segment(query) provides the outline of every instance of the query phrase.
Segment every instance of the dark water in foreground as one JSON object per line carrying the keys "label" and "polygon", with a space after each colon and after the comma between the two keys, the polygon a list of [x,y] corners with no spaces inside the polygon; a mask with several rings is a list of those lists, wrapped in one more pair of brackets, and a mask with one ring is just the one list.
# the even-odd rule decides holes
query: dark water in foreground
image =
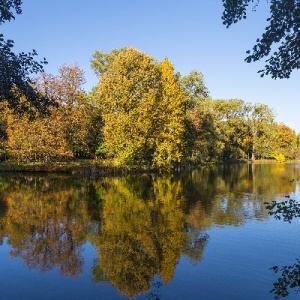
{"label": "dark water in foreground", "polygon": [[[271,291],[281,274],[269,269],[274,266],[292,266],[300,256],[300,222],[294,218],[291,223],[269,217],[264,201],[293,199],[300,200],[300,165],[279,165],[234,165],[202,169],[179,175],[167,176],[148,175],[117,178],[92,178],[34,175],[0,175],[0,299],[126,299],[130,298],[147,299],[252,299],[274,299],[275,293]],[[289,291],[288,299],[298,299],[297,285]]]}

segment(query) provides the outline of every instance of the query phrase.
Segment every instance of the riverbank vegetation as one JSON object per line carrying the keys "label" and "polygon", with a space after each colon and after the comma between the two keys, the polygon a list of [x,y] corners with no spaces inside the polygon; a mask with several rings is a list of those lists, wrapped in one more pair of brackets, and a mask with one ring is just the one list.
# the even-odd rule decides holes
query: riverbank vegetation
{"label": "riverbank vegetation", "polygon": [[173,64],[167,59],[158,61],[149,55],[132,48],[113,49],[110,53],[96,51],[91,60],[91,66],[99,78],[99,84],[90,92],[85,92],[82,87],[85,82],[84,73],[77,65],[62,66],[57,75],[43,73],[32,81],[33,87],[40,96],[51,100],[55,105],[49,107],[47,115],[42,114],[30,104],[24,95],[20,95],[19,102],[25,109],[20,113],[16,114],[5,101],[1,102],[0,117],[0,159],[18,163],[30,163],[35,162],[48,163],[67,162],[84,159],[92,159],[102,166],[120,168],[170,169],[188,167],[208,163],[225,161],[269,159],[281,162],[288,160],[300,159],[299,138],[293,130],[284,124],[277,124],[274,111],[266,105],[247,103],[240,99],[212,99],[200,71],[193,71],[186,76],[176,73]]}

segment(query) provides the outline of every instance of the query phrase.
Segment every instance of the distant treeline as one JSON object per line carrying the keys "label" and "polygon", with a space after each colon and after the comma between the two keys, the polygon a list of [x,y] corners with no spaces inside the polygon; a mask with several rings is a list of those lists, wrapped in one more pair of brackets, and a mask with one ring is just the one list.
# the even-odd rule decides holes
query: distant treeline
{"label": "distant treeline", "polygon": [[133,48],[124,48],[105,53],[96,51],[91,60],[91,67],[99,78],[99,84],[89,93],[83,91],[82,87],[85,82],[84,73],[78,66],[62,66],[57,76],[44,73],[34,80],[34,87],[43,98],[50,99],[54,105],[43,115],[32,107],[26,97],[20,95],[19,104],[25,113],[17,114],[6,102],[1,102],[0,117],[1,158],[16,161],[67,161],[76,158],[98,158],[105,164],[118,167],[132,167],[141,166],[160,169],[170,169],[179,165],[196,165],[211,162],[246,159],[275,159],[280,162],[299,158],[299,135],[286,125],[276,123],[273,110],[266,105],[247,103],[240,99],[218,100],[211,99],[200,72],[192,71],[187,77],[174,72],[174,67],[168,59],[159,62],[152,57]]}

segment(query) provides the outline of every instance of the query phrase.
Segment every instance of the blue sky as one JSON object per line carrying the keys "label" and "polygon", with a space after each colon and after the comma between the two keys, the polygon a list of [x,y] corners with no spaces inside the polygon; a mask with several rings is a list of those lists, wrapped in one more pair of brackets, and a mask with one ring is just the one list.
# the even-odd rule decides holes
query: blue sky
{"label": "blue sky", "polygon": [[46,57],[49,63],[45,68],[46,72],[56,74],[59,67],[65,64],[72,64],[77,63],[85,72],[87,82],[84,88],[88,91],[97,84],[97,79],[90,67],[90,59],[95,50],[109,52],[114,48],[127,47],[131,46],[149,54],[160,61],[166,57],[174,64],[177,72],[186,75],[193,70],[197,70],[203,73],[206,85],[213,99],[242,99],[247,102],[266,104],[276,112],[276,121],[284,123],[300,133],[300,120],[299,116],[300,106],[300,71],[295,71],[289,80],[274,80],[270,78],[261,78],[256,72],[263,66],[263,62],[248,64],[244,62],[247,50],[251,49],[256,39],[260,36],[267,24],[268,10],[267,1],[262,1],[256,12],[250,12],[248,18],[228,29],[222,24],[221,17],[223,8],[221,0],[189,0],[185,1],[173,0],[38,0],[25,0],[22,6],[23,14],[17,16],[16,20],[2,25],[1,30],[5,37],[15,40],[15,51],[30,51],[35,48],[41,57]]}

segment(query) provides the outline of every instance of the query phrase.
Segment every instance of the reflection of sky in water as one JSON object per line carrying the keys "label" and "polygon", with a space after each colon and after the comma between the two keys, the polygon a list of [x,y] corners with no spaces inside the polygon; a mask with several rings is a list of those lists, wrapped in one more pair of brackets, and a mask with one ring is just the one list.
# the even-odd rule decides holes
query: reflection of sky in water
{"label": "reflection of sky in water", "polygon": [[[111,233],[117,240],[111,239],[110,246],[120,238],[126,248],[117,250],[125,253],[127,258],[134,257],[135,252],[129,252],[136,249],[129,242],[146,231],[148,237],[155,235],[155,246],[168,248],[176,245],[176,236],[171,232],[176,228],[182,228],[185,238],[180,255],[171,260],[176,264],[168,268],[159,264],[165,263],[168,257],[154,257],[158,273],[163,268],[169,270],[175,268],[174,277],[166,286],[156,274],[150,283],[151,290],[142,293],[137,299],[222,299],[239,300],[274,299],[269,292],[279,275],[269,270],[273,265],[291,265],[300,255],[300,220],[296,219],[290,224],[270,218],[263,202],[270,199],[280,201],[285,200],[288,190],[291,198],[300,199],[300,190],[299,171],[295,172],[295,182],[288,182],[289,172],[300,169],[282,165],[277,169],[273,167],[258,167],[255,176],[251,177],[246,169],[241,169],[234,176],[229,172],[228,176],[214,171],[214,177],[205,173],[193,173],[196,179],[184,190],[184,181],[179,183],[175,180],[155,179],[154,183],[150,180],[146,190],[150,193],[145,194],[137,179],[129,182],[134,182],[134,186],[121,179],[105,179],[105,189],[98,189],[103,186],[96,181],[97,193],[93,193],[95,199],[94,205],[80,193],[84,188],[80,181],[75,184],[81,189],[75,190],[74,194],[80,195],[78,204],[73,198],[73,181],[63,183],[64,194],[68,195],[67,204],[67,214],[70,221],[65,223],[63,206],[57,205],[58,227],[62,232],[53,238],[65,239],[68,235],[63,229],[76,230],[76,220],[87,222],[86,229],[90,233],[83,240],[81,256],[84,263],[82,271],[77,278],[60,275],[59,263],[47,272],[40,273],[38,268],[29,269],[20,257],[11,258],[12,249],[10,245],[18,238],[18,232],[10,232],[11,236],[5,237],[0,248],[1,299],[126,299],[128,297],[119,295],[117,287],[113,287],[105,280],[100,284],[93,284],[92,269],[97,260],[101,268],[101,260],[98,255],[106,244],[100,233],[103,227],[108,237]],[[182,208],[171,205],[175,198],[180,204],[181,193],[192,197],[185,203],[187,216],[180,214],[175,218],[171,219]],[[14,202],[14,193],[18,192],[13,189],[9,199],[11,206],[15,205],[16,212],[29,203],[19,198]],[[38,235],[34,231],[34,226],[40,226],[38,222],[32,227],[33,239],[21,239],[21,248],[26,252],[30,247],[30,241],[37,240]],[[105,255],[111,259],[105,264],[113,266],[118,253],[110,253],[108,248]],[[160,197],[157,202],[153,201],[152,184]],[[55,217],[49,221],[50,229],[55,229]],[[102,220],[99,213],[102,208],[108,217]],[[99,206],[98,194],[107,201]],[[126,223],[132,218],[134,226],[125,228]],[[36,248],[36,252],[27,252],[38,256],[41,249]],[[24,184],[30,193],[30,186],[27,180]],[[141,244],[141,252],[150,244]],[[155,222],[161,222],[159,230],[155,227]],[[119,215],[112,209],[115,204],[115,209],[120,208]],[[292,293],[287,299],[298,299]],[[124,222],[124,227],[118,226],[117,222]],[[120,230],[117,235],[113,235],[114,229]],[[35,182],[42,185],[44,178]],[[39,202],[45,204],[51,197]],[[124,271],[129,263],[124,261]],[[146,195],[143,201],[138,195]],[[176,251],[170,251],[170,255],[176,255]],[[50,212],[49,216],[56,216],[54,212]],[[109,193],[119,191],[115,196]],[[17,217],[10,222],[18,222]],[[171,227],[176,223],[183,225]],[[143,218],[149,216],[149,222]],[[124,228],[126,239],[122,235]],[[47,184],[52,189],[50,180]],[[106,206],[109,199],[111,206]],[[76,204],[81,208],[76,211]],[[142,255],[138,258],[144,262]],[[262,195],[256,191],[264,191]],[[51,208],[51,200],[47,209]],[[106,189],[111,184],[111,190]],[[97,250],[94,245],[97,240]],[[91,189],[90,181],[87,186]],[[133,210],[133,215],[128,214]],[[43,195],[47,194],[44,189]]]}
{"label": "reflection of sky in water", "polygon": [[[283,265],[293,263],[293,259],[300,253],[294,249],[300,249],[300,242],[299,233],[300,225],[298,221],[293,224],[278,222],[272,219],[268,221],[256,221],[248,222],[240,227],[215,227],[205,231],[209,238],[201,263],[193,264],[186,256],[182,256],[176,267],[174,279],[168,285],[156,288],[155,293],[159,295],[161,299],[228,299],[233,300],[274,299],[269,291],[277,277],[268,269],[275,264]],[[6,243],[6,238],[0,250],[1,275],[2,281],[1,299],[127,299],[127,297],[118,295],[115,289],[107,283],[96,285],[92,284],[90,272],[96,253],[92,245],[88,243],[84,245],[84,250],[83,254],[85,261],[84,273],[76,279],[59,276],[56,270],[41,274],[35,270],[28,270],[19,258],[12,259],[9,255],[10,248]],[[149,299],[150,292],[137,297],[137,299]],[[286,299],[299,299],[294,294]],[[160,278],[156,278],[157,282],[161,282]]]}
{"label": "reflection of sky in water", "polygon": [[297,182],[296,185],[295,192],[294,197],[295,195],[295,200],[300,201],[300,182]]}
{"label": "reflection of sky in water", "polygon": [[[251,300],[256,299],[273,299],[273,296],[268,292],[272,288],[272,284],[278,276],[268,269],[275,264],[281,265],[292,264],[300,253],[295,249],[300,249],[299,227],[299,223],[291,225],[287,223],[282,223],[271,219],[268,221],[257,221],[249,222],[240,227],[213,228],[207,231],[210,238],[204,253],[202,262],[194,267],[190,267],[186,258],[182,258],[180,264],[177,266],[175,278],[170,285],[175,291],[175,299],[229,299],[234,300],[247,299]],[[299,299],[298,296],[292,295],[286,299]],[[173,299],[171,294],[167,294],[170,296],[165,299]],[[197,290],[193,289],[197,285]]]}

